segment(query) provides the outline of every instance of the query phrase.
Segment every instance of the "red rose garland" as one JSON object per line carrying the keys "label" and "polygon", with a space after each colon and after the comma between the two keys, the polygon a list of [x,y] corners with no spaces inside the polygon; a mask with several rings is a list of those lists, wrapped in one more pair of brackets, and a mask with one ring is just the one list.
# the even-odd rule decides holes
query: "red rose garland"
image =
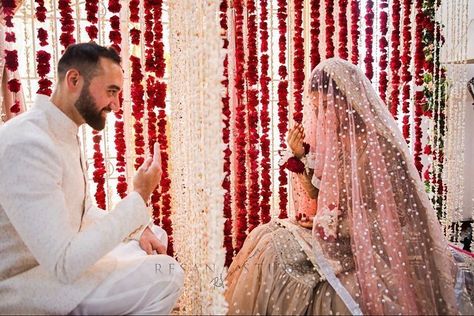
{"label": "red rose garland", "polygon": [[[285,138],[288,130],[288,87],[286,61],[286,40],[287,26],[286,22],[287,14],[287,4],[286,0],[278,0],[278,9],[277,14],[278,18],[279,40],[279,64],[280,62],[279,71],[280,81],[278,85],[278,116],[279,120],[278,127],[280,134],[280,147],[282,150],[286,149],[286,142]],[[286,170],[283,166],[280,166],[278,179],[279,181],[279,195],[280,199],[279,206],[280,209],[279,218],[287,218],[288,192],[287,193],[288,176]]]}
{"label": "red rose garland", "polygon": [[403,85],[402,92],[402,111],[404,115],[402,120],[403,125],[402,129],[403,135],[408,144],[410,140],[410,126],[409,122],[410,116],[409,110],[410,98],[410,85],[412,78],[409,68],[411,61],[411,12],[412,0],[404,0],[403,21],[403,37],[404,41],[403,48],[403,54],[401,58],[402,64],[402,68],[401,77]]}
{"label": "red rose garland", "polygon": [[295,26],[293,42],[294,42],[293,72],[294,94],[293,92],[294,100],[294,107],[293,120],[298,123],[302,123],[303,113],[302,115],[303,105],[303,94],[305,74],[304,73],[304,47],[303,30],[302,26],[303,22],[303,8],[304,0],[295,0],[294,2],[295,22],[294,20]]}
{"label": "red rose garland", "polygon": [[[155,191],[152,196],[154,210],[158,212],[153,214],[156,219],[161,211],[162,221],[161,219],[162,228],[168,233],[168,247],[167,252],[171,257],[174,253],[173,242],[173,233],[171,217],[171,197],[170,193],[171,181],[168,168],[168,163],[169,159],[168,152],[167,126],[166,103],[166,94],[167,86],[163,79],[165,73],[166,67],[164,55],[162,12],[162,8],[163,4],[162,0],[153,1],[154,5],[153,17],[154,23],[153,27],[154,37],[153,47],[154,49],[154,72],[157,79],[155,86],[155,96],[158,109],[157,125],[158,129],[157,134],[157,140],[160,145],[162,168],[162,175],[160,185],[161,192]],[[161,198],[161,210],[159,204],[157,204],[157,198]]]}
{"label": "red rose garland", "polygon": [[[2,0],[2,4],[4,19],[9,30],[13,30],[14,27],[13,20],[14,11],[16,7],[15,1]],[[12,50],[4,49],[5,57],[5,68],[10,71],[13,72],[17,71],[18,67],[18,53],[16,49]],[[10,91],[15,94],[20,91],[20,82],[16,79],[10,79],[7,85],[9,90]],[[5,34],[5,41],[11,43],[15,43],[16,39],[13,31],[8,33],[8,30]],[[10,111],[12,113],[19,113],[21,109],[20,104],[17,99],[16,102],[11,106]]]}
{"label": "red rose garland", "polygon": [[235,57],[235,84],[237,100],[236,115],[236,142],[235,158],[236,166],[235,170],[236,184],[235,193],[237,213],[236,220],[237,231],[235,249],[238,254],[247,236],[247,198],[246,177],[247,173],[246,166],[246,147],[247,143],[246,138],[246,114],[244,98],[244,62],[245,58],[244,53],[243,28],[243,5],[241,0],[234,1],[235,15],[235,48],[236,52]]}
{"label": "red rose garland", "polygon": [[70,45],[76,43],[73,35],[74,29],[75,31],[74,21],[71,13],[73,12],[71,2],[70,0],[58,0],[58,9],[60,14],[61,30],[62,32],[60,36],[59,40],[62,46],[66,49]]}
{"label": "red rose garland", "polygon": [[[231,112],[230,108],[229,85],[228,60],[228,55],[227,52],[223,64],[224,71],[223,74],[225,79],[221,82],[225,90],[225,94],[222,98],[223,107],[222,112],[224,125],[222,131],[222,137],[225,148],[224,151],[224,163],[223,165],[224,177],[222,185],[224,192],[223,215],[225,219],[224,228],[224,238],[223,245],[226,251],[225,260],[225,266],[229,267],[232,262],[234,253],[233,245],[232,218],[232,209],[231,184],[230,180],[231,170],[230,127]],[[228,7],[227,0],[222,0],[220,7],[220,23],[223,33],[223,48],[227,51],[229,43],[227,38],[228,34],[227,13]]]}
{"label": "red rose garland", "polygon": [[351,56],[351,62],[356,65],[358,64],[359,60],[359,54],[358,45],[360,33],[358,24],[360,17],[360,13],[359,0],[351,0]]}
{"label": "red rose garland", "polygon": [[[415,84],[419,87],[421,87],[423,83],[423,70],[424,58],[422,38],[424,15],[422,9],[423,0],[416,0],[416,19],[415,42],[415,57],[414,66]],[[414,125],[415,140],[414,145],[414,159],[415,165],[421,176],[421,174],[423,167],[421,160],[422,145],[421,142],[422,135],[421,122],[422,121],[421,117],[423,113],[423,107],[425,102],[424,97],[424,92],[418,89],[415,93],[414,108],[415,106]]]}
{"label": "red rose garland", "polygon": [[135,140],[135,152],[136,156],[134,166],[136,170],[144,161],[145,150],[144,148],[145,144],[143,134],[143,127],[142,120],[144,116],[144,99],[143,101],[144,90],[142,85],[143,75],[140,59],[138,57],[131,55],[130,58],[132,71],[131,76],[131,98],[133,103],[132,108],[132,115],[136,121],[133,126],[135,133],[134,132]]}
{"label": "red rose garland", "polygon": [[98,31],[98,29],[96,25],[98,21],[97,13],[98,11],[98,1],[94,0],[86,0],[85,3],[85,9],[87,14],[86,16],[87,20],[90,24],[85,28],[91,41],[97,39]]}
{"label": "red rose garland", "polygon": [[334,54],[335,49],[334,45],[334,41],[333,37],[335,32],[335,22],[333,14],[334,12],[334,0],[325,0],[325,8],[326,14],[325,19],[326,29],[326,58],[329,58],[334,57],[335,52]]}
{"label": "red rose garland", "polygon": [[96,193],[94,194],[98,207],[105,210],[106,208],[105,178],[106,170],[105,168],[103,154],[102,156],[100,145],[101,147],[101,136],[98,131],[93,131],[93,141],[94,145],[93,146],[94,152],[93,156],[94,162],[93,180],[96,184]]}
{"label": "red rose garland", "polygon": [[261,223],[266,223],[270,221],[270,199],[272,194],[271,189],[271,158],[269,134],[270,128],[269,100],[270,96],[269,85],[271,81],[270,77],[268,76],[269,68],[268,41],[269,37],[268,28],[268,4],[267,0],[260,0],[260,33],[261,73],[260,80],[261,100],[262,108],[260,112],[261,135],[260,139],[262,158],[260,166],[261,172],[261,195],[262,197],[260,202],[261,218]]}
{"label": "red rose garland", "polygon": [[109,38],[112,43],[112,47],[114,47],[117,52],[121,53],[121,45],[122,39],[120,31],[120,12],[122,7],[119,0],[109,0],[108,5],[108,10],[113,14],[109,20],[111,28],[109,34]]}
{"label": "red rose garland", "polygon": [[248,57],[246,70],[247,92],[248,126],[249,133],[248,137],[249,151],[248,155],[250,168],[249,177],[249,206],[248,219],[250,232],[260,224],[259,205],[260,195],[259,172],[258,164],[259,158],[259,150],[258,121],[258,107],[259,107],[257,86],[258,80],[258,62],[257,39],[256,9],[254,0],[247,0],[247,35]]}
{"label": "red rose garland", "polygon": [[347,10],[348,0],[339,0],[339,44],[338,53],[340,58],[347,60],[348,58],[348,35],[347,14]]}
{"label": "red rose garland", "polygon": [[310,37],[311,48],[310,53],[311,65],[311,69],[313,69],[321,62],[321,57],[319,51],[319,46],[320,24],[320,0],[311,0],[310,4],[311,8]]}
{"label": "red rose garland", "polygon": [[[106,172],[104,160],[104,157],[101,150],[101,143],[102,137],[99,131],[93,130],[93,149],[94,151],[93,155],[94,163],[93,180],[96,185],[96,191],[94,195],[96,199],[97,204],[99,208],[106,209],[106,202],[105,179]],[[97,38],[97,29],[96,25],[98,21],[97,14],[98,6],[97,2],[93,2],[89,0],[86,0],[85,5],[85,9],[87,13],[87,20],[91,24],[85,28],[87,32],[91,41]]]}
{"label": "red rose garland", "polygon": [[372,81],[373,75],[373,60],[374,62],[373,55],[373,27],[374,13],[373,11],[374,3],[372,0],[368,0],[366,4],[366,16],[365,14],[366,27],[365,31],[366,35],[366,55],[364,60],[366,67],[366,75],[368,79]]}
{"label": "red rose garland", "polygon": [[399,94],[400,74],[399,74],[401,66],[400,55],[400,17],[401,7],[400,0],[394,0],[392,7],[392,22],[393,28],[391,36],[392,55],[391,56],[390,66],[392,75],[392,89],[390,99],[390,110],[393,117],[397,120],[397,116],[399,101]]}
{"label": "red rose garland", "polygon": [[[128,186],[126,176],[126,161],[125,157],[126,153],[126,145],[124,127],[122,104],[124,103],[122,93],[119,98],[120,102],[120,110],[115,113],[116,120],[115,123],[115,137],[114,142],[117,156],[116,171],[118,172],[117,185],[116,189],[119,196],[123,199],[127,194]],[[112,47],[119,52],[121,51],[121,44],[122,40],[120,30],[120,12],[122,7],[119,0],[109,0],[108,5],[108,9],[112,14],[109,21],[110,23],[111,29],[109,33],[109,38],[112,43]]]}
{"label": "red rose garland", "polygon": [[388,61],[388,42],[386,37],[388,30],[388,11],[388,0],[381,0],[379,7],[380,9],[380,28],[381,36],[379,42],[380,57],[379,64],[380,71],[379,80],[379,94],[382,100],[386,103],[386,95],[388,84],[388,75],[387,71]]}
{"label": "red rose garland", "polygon": [[[36,53],[37,68],[37,72],[40,79],[38,81],[38,88],[37,93],[49,96],[51,95],[52,91],[51,89],[52,83],[47,77],[50,71],[50,66],[51,54],[44,50],[38,50]],[[45,23],[47,10],[44,4],[44,0],[36,0],[35,16],[39,23]],[[46,29],[40,27],[37,31],[37,37],[39,41],[40,47],[48,46],[48,33]]]}

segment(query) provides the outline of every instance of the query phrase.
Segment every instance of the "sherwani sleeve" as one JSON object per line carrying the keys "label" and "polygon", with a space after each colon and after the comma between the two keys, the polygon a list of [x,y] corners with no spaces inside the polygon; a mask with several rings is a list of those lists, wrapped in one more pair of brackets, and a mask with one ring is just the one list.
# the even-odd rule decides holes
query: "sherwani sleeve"
{"label": "sherwani sleeve", "polygon": [[[102,218],[109,213],[105,211],[93,204],[91,197],[87,189],[86,196],[85,207],[84,226],[87,226]],[[145,225],[141,225],[129,234],[123,241],[126,242],[132,240],[139,241],[145,229],[148,227],[153,228],[153,220],[151,216],[150,216],[147,223]]]}
{"label": "sherwani sleeve", "polygon": [[24,242],[40,265],[62,282],[67,283],[72,282],[122,241],[132,232],[142,225],[147,224],[150,215],[142,198],[138,193],[132,192],[116,206],[114,210],[82,229],[72,224],[68,213],[73,211],[67,209],[64,193],[62,189],[62,168],[60,156],[56,148],[50,140],[33,135],[33,141],[20,141],[4,147],[0,154],[0,199],[9,219]]}

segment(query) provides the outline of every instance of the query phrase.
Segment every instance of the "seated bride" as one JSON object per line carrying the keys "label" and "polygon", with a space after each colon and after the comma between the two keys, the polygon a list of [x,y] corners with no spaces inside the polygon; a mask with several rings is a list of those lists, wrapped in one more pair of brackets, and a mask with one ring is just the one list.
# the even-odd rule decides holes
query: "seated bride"
{"label": "seated bride", "polygon": [[298,178],[293,194],[298,214],[294,220],[274,220],[252,230],[229,269],[226,297],[229,304],[229,314],[379,314],[456,314],[467,311],[473,311],[464,287],[460,288],[456,282],[457,268],[406,144],[393,118],[369,81],[357,67],[341,59],[328,59],[316,67],[309,80],[309,100],[305,105],[303,126],[297,124],[289,133],[288,142],[294,156],[285,162]]}

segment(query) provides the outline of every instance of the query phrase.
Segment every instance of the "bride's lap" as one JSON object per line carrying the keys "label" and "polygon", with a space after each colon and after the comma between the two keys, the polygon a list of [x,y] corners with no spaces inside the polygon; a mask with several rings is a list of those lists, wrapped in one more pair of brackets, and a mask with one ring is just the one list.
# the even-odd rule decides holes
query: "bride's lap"
{"label": "bride's lap", "polygon": [[227,279],[228,288],[226,292],[226,298],[229,303],[229,314],[327,314],[331,311],[343,313],[347,311],[330,286],[325,282],[320,280],[320,276],[293,234],[279,223],[272,221],[254,229],[247,238],[241,250],[230,267]]}

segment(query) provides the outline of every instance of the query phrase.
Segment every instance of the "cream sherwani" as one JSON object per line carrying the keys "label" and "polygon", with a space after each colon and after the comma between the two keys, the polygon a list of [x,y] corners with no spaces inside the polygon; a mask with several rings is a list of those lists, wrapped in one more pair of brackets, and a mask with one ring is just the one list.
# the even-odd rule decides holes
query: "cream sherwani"
{"label": "cream sherwani", "polygon": [[[106,282],[111,274],[116,282],[122,277],[119,266],[126,266],[126,274],[134,272],[136,261],[131,260],[120,262],[116,254],[118,245],[132,233],[148,223],[150,214],[141,196],[135,192],[131,193],[109,213],[102,212],[93,206],[89,197],[78,137],[78,127],[45,96],[38,95],[35,106],[31,110],[8,122],[0,130],[0,313],[53,313],[62,314],[71,313],[82,301],[94,299],[95,292],[104,298],[108,292],[99,286],[104,282],[112,289],[115,283]],[[155,256],[158,261],[163,259],[166,264],[175,263],[171,257]],[[103,310],[104,313],[127,313],[122,311]],[[162,310],[170,311],[175,300],[173,295],[171,306]],[[142,263],[145,256],[141,254],[138,263]],[[179,287],[180,280],[181,274],[175,284]],[[122,286],[126,287],[127,283],[122,281]]]}

